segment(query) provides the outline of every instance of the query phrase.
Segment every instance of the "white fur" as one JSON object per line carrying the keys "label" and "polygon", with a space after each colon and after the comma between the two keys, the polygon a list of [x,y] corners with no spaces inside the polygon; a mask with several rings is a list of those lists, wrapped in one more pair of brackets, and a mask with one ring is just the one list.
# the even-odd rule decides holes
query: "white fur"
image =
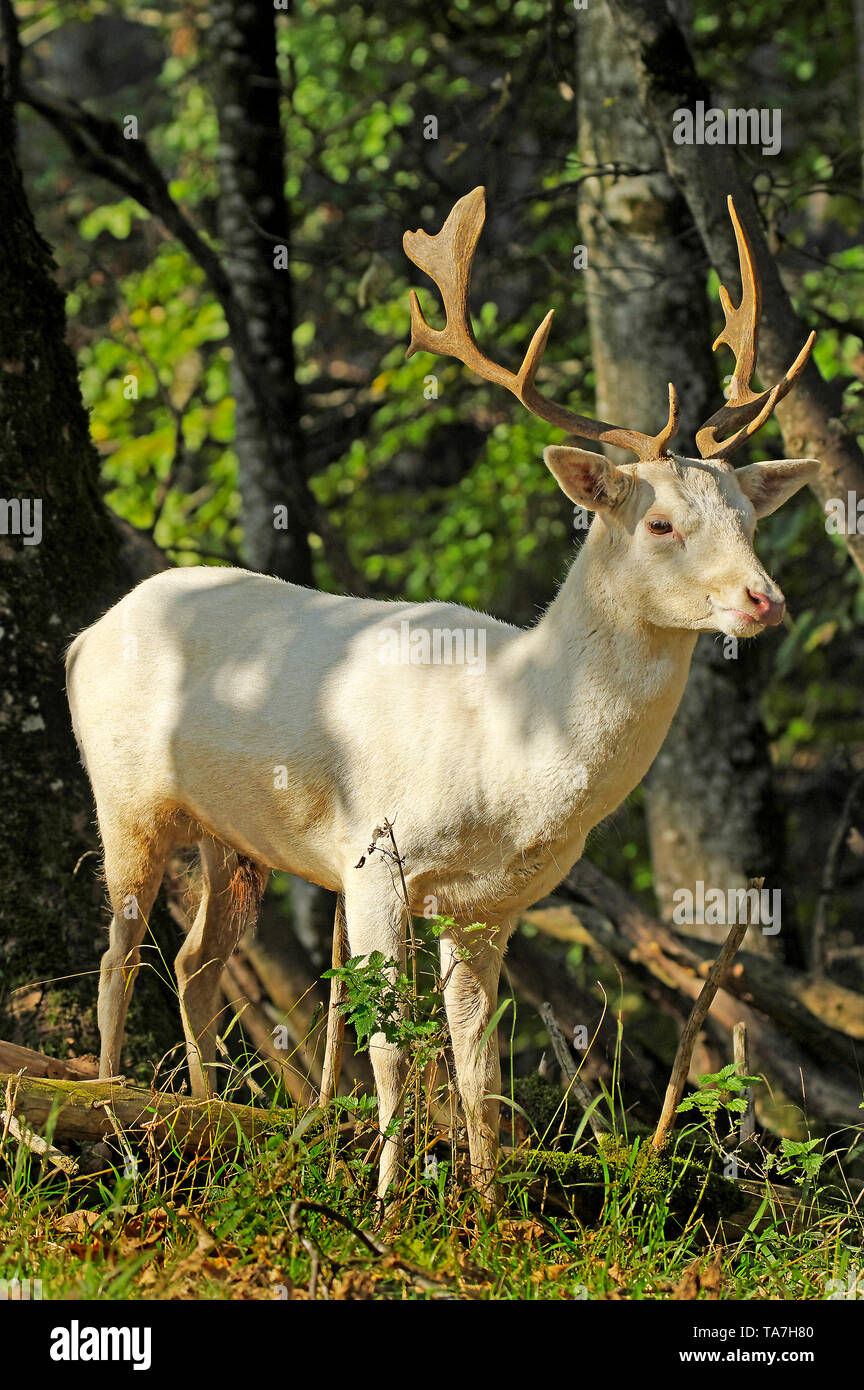
{"label": "white fur", "polygon": [[[125,1013],[143,932],[169,853],[181,843],[201,845],[206,890],[194,928],[177,961],[193,1091],[205,1093],[204,1068],[212,1062],[219,972],[234,940],[226,920],[227,887],[240,855],[344,893],[350,952],[404,958],[404,922],[390,872],[380,855],[355,868],[384,817],[393,821],[414,911],[448,913],[461,925],[488,923],[486,935],[447,934],[441,942],[447,1009],[476,1180],[488,1189],[494,1168],[500,1076],[496,1040],[479,1045],[495,1005],[501,957],[520,912],[552,889],[582,853],[587,834],[632,791],[656,756],[682,694],[698,630],[754,635],[762,624],[747,620],[748,589],[782,599],[752,551],[755,510],[742,486],[769,512],[815,471],[810,461],[755,466],[736,475],[711,464],[680,460],[617,469],[599,455],[553,447],[546,459],[568,496],[599,512],[557,598],[536,626],[526,631],[455,605],[389,603],[326,595],[245,571],[206,567],[166,571],[144,582],[72,643],[67,682],[74,726],[95,793],[114,919],[99,986],[103,1075],[119,1067]],[[483,629],[486,667],[382,663],[382,634],[405,620],[416,628]],[[401,1087],[398,1051],[378,1036],[372,1048],[382,1127],[393,1118]],[[396,1171],[398,1144],[385,1145],[380,1180],[382,1194]],[[658,515],[673,522],[674,536],[656,537],[646,523]],[[123,903],[132,895],[142,916],[123,915]]]}

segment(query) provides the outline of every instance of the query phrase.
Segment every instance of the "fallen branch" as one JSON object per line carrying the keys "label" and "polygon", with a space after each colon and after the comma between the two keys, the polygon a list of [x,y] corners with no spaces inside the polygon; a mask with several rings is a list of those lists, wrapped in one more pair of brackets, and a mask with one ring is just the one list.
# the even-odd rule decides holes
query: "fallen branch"
{"label": "fallen branch", "polygon": [[760,892],[764,884],[764,878],[749,880],[743,923],[734,923],[722,948],[712,966],[707,980],[694,1004],[680,1039],[660,1118],[651,1143],[656,1151],[663,1148],[674,1125],[675,1115],[689,1075],[691,1057],[697,1037],[728,968],[747,932],[751,919],[750,888]]}
{"label": "fallen branch", "polygon": [[18,1142],[37,1154],[41,1158],[45,1158],[71,1176],[77,1171],[77,1163],[63,1154],[34,1132],[17,1120],[14,1115],[15,1098],[20,1087],[22,1073],[7,1076],[5,1088],[5,1107],[0,1113],[0,1122],[2,1129],[0,1136],[0,1152],[2,1152],[9,1134]]}
{"label": "fallen branch", "polygon": [[227,960],[220,982],[223,997],[238,1018],[250,1041],[276,1079],[282,1082],[287,1093],[296,1104],[305,1105],[312,1103],[315,1093],[309,1079],[286,1056],[281,1056],[274,1043],[273,1024],[264,1007],[263,990],[251,965],[240,953]]}
{"label": "fallen branch", "polygon": [[4,1135],[9,1135],[41,1158],[47,1161],[70,1176],[74,1176],[78,1170],[78,1164],[76,1160],[62,1153],[33,1131],[21,1123],[9,1112],[3,1109],[0,1113],[0,1121],[4,1128]]}
{"label": "fallen branch", "polygon": [[95,1057],[86,1056],[68,1059],[55,1059],[28,1048],[6,1042],[0,1040],[0,1072],[7,1073],[25,1071],[28,1076],[77,1081],[95,1078],[98,1074],[98,1063]]}
{"label": "fallen branch", "polygon": [[[791,1097],[802,1097],[802,1075],[806,1080],[807,1111],[831,1122],[847,1123],[860,1109],[860,1088],[854,1053],[854,1039],[859,1036],[864,997],[827,981],[801,975],[780,964],[744,952],[727,971],[709,1017],[730,1038],[736,1022],[745,1021],[756,1064],[772,1071]],[[688,937],[686,942],[641,908],[622,888],[583,858],[557,891],[560,896],[589,902],[599,910],[589,915],[574,903],[574,940],[589,936],[655,996],[659,1005],[680,1017],[681,998],[696,999],[717,947]],[[842,1022],[844,1032],[823,1021],[823,1016]],[[563,922],[558,921],[555,935],[564,936]]]}
{"label": "fallen branch", "polygon": [[289,1228],[299,1237],[313,1260],[310,1293],[314,1298],[320,1261],[324,1258],[319,1246],[309,1237],[304,1238],[298,1213],[302,1211],[314,1212],[325,1216],[353,1234],[369,1251],[385,1261],[388,1266],[403,1272],[416,1287],[437,1297],[452,1298],[457,1295],[440,1279],[430,1275],[396,1253],[394,1249],[358,1227],[344,1215],[332,1207],[312,1200],[298,1199],[293,1202],[289,1210]]}
{"label": "fallen branch", "polygon": [[17,1090],[9,1107],[9,1129],[16,1116],[26,1117],[27,1125],[39,1132],[50,1122],[55,1140],[97,1141],[114,1134],[114,1121],[127,1134],[150,1132],[158,1142],[169,1141],[185,1151],[218,1147],[241,1140],[258,1141],[286,1127],[293,1128],[297,1117],[293,1110],[266,1110],[215,1099],[196,1100],[170,1093],[108,1082],[77,1082],[0,1074],[0,1089],[17,1080]]}
{"label": "fallen branch", "polygon": [[[599,1015],[595,1045],[584,1061],[582,1073],[588,1082],[600,1078],[611,1084],[615,1055],[619,1042],[616,1022],[567,970],[565,961],[560,953],[518,932],[511,939],[505,961],[507,976],[521,997],[537,1008],[546,1000],[550,1003],[565,1033],[573,1035],[577,1027],[585,1025]],[[653,1114],[668,1073],[667,1060],[649,1051],[646,1042],[626,1037],[619,1041],[627,1061],[629,1078]],[[598,942],[581,924],[572,907],[562,904],[554,909],[536,909],[522,915],[524,920],[565,941],[580,940],[587,948],[596,950]],[[667,990],[664,994],[682,1026],[688,1008],[677,994]],[[653,982],[659,994],[659,982]]]}
{"label": "fallen branch", "polygon": [[563,1033],[558,1023],[551,1005],[544,1001],[540,1006],[539,1011],[563,1075],[565,1089],[573,1095],[583,1114],[587,1114],[589,1124],[594,1135],[598,1139],[609,1130],[608,1124],[598,1115],[594,1098],[589,1088],[579,1076],[578,1071]]}
{"label": "fallen branch", "polygon": [[[805,1038],[819,1056],[828,1055],[850,1066],[849,1038],[864,1038],[864,996],[822,976],[795,971],[780,961],[743,952],[723,983],[723,988],[788,1027],[795,1036]],[[644,911],[628,894],[587,860],[581,860],[558,892],[583,899],[602,910],[629,941],[631,954],[646,962],[652,957],[665,956],[705,979],[716,954],[716,945],[693,937],[681,938],[659,920]]]}

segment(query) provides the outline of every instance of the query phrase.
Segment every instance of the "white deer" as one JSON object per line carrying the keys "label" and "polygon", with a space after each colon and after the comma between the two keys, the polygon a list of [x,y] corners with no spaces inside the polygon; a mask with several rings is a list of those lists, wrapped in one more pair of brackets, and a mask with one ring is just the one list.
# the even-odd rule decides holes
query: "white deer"
{"label": "white deer", "polygon": [[[802,370],[814,335],[780,383],[758,395],[751,390],[760,292],[747,243],[729,199],[741,262],[742,303],[736,310],[722,289],[726,326],[719,337],[737,356],[728,401],[698,433],[699,460],[668,453],[679,413],[671,385],[668,423],[656,438],[589,420],[543,399],[534,383],[552,315],[538,329],[517,375],[488,360],[475,341],[467,308],[471,263],[486,212],[482,187],[457,201],[440,234],[406,233],[406,253],[439,284],[447,315],[445,330],[430,330],[413,295],[411,347],[454,355],[481,376],[508,388],[532,411],[579,436],[631,449],[640,461],[617,467],[600,454],[558,444],[545,449],[544,459],[568,498],[597,514],[559,593],[538,623],[526,631],[457,605],[371,601],[327,594],[231,568],[181,568],[147,579],[74,641],[68,655],[68,692],[75,730],[95,795],[113,920],[100,978],[101,1075],[118,1071],[127,1007],[148,917],[169,857],[180,846],[198,844],[204,889],[193,926],[176,960],[192,1092],[207,1095],[206,1069],[214,1063],[220,974],[272,868],[283,870],[342,894],[350,954],[405,962],[404,910],[387,863],[377,854],[355,868],[375,826],[395,816],[411,908],[419,915],[431,904],[458,924],[440,939],[447,1015],[476,1185],[489,1194],[496,1166],[500,1077],[497,1039],[489,1031],[505,946],[521,912],[553,889],[580,856],[589,831],[616,808],[643,777],[661,746],[684,689],[694,644],[701,630],[749,638],[782,619],[785,601],[752,550],[756,520],[774,511],[817,471],[816,460],[764,462],[734,470],[727,460],[762,424]],[[402,1064],[399,1048],[378,1034],[371,1046],[381,1129],[387,1130],[398,1111]],[[427,659],[435,629],[473,634],[483,663]],[[382,1145],[378,1191],[383,1195],[399,1169],[399,1143],[392,1133]],[[393,660],[393,638],[410,632],[409,660]],[[475,922],[488,923],[488,933],[465,932]]]}

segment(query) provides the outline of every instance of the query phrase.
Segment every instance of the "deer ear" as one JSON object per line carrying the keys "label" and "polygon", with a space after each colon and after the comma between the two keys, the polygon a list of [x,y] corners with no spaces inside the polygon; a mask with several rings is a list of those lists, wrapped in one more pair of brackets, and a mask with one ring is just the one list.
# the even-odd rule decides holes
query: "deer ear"
{"label": "deer ear", "polygon": [[631,478],[607,459],[604,455],[569,446],[547,446],[543,455],[547,466],[568,498],[578,505],[600,511],[611,511],[624,499],[631,487]]}
{"label": "deer ear", "polygon": [[820,467],[819,461],[810,459],[760,462],[737,469],[734,474],[735,480],[754,507],[758,519],[771,514],[815,476]]}

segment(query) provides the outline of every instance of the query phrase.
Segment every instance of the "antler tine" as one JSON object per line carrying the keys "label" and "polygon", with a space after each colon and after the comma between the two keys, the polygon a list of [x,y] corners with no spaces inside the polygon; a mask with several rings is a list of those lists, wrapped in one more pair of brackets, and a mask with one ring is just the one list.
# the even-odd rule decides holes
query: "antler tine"
{"label": "antler tine", "polygon": [[[752,255],[752,251],[730,195],[727,202],[736,238],[743,295],[736,309],[725,287],[721,285],[719,294],[726,324],[712,346],[715,351],[722,344],[729,346],[735,354],[735,370],[731,378],[727,403],[709,418],[697,433],[696,441],[701,457],[708,459],[727,459],[768,420],[777,404],[792,388],[810,356],[815,336],[812,332],[791,367],[775,386],[761,393],[753,392],[751,383],[755,368],[762,303],[761,284]],[[720,441],[717,435],[737,428],[737,432]]]}
{"label": "antler tine", "polygon": [[422,230],[404,233],[403,246],[410,260],[433,279],[441,293],[446,315],[444,330],[433,330],[423,317],[416,292],[410,292],[411,338],[407,356],[420,349],[457,358],[476,374],[511,391],[528,410],[552,424],[579,436],[626,448],[645,461],[666,457],[666,447],[678,428],[678,404],[673,385],[669,386],[669,413],[666,425],[656,437],[591,420],[545,399],[537,389],[534,381],[549,335],[554,311],[550,310],[536,330],[517,374],[488,359],[476,343],[470,318],[469,291],[474,252],[485,221],[485,190],[481,185],[457,201],[439,233],[431,236]]}

